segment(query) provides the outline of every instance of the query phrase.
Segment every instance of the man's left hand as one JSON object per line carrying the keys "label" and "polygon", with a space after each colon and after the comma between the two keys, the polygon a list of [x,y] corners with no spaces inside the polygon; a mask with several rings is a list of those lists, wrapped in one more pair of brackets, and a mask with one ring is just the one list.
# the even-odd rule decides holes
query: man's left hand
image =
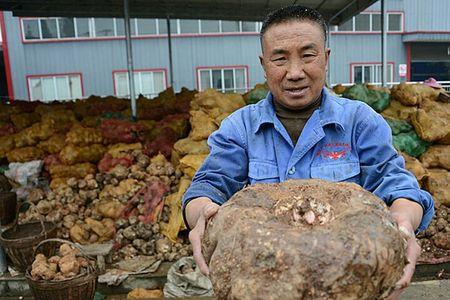
{"label": "man's left hand", "polygon": [[415,270],[416,263],[421,253],[421,249],[415,237],[414,231],[412,226],[410,222],[405,221],[400,218],[394,213],[392,214],[398,225],[399,229],[407,240],[407,252],[406,254],[408,262],[404,269],[404,273],[400,279],[396,284],[395,289],[387,299],[388,300],[395,300],[399,299],[400,295],[404,292],[410,283]]}

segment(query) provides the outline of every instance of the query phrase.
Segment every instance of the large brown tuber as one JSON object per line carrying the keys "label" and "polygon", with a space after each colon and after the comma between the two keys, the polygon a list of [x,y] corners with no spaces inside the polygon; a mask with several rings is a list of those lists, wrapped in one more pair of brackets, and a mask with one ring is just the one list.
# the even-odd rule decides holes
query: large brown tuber
{"label": "large brown tuber", "polygon": [[210,267],[210,278],[213,283],[216,296],[221,299],[385,299],[401,276],[406,262],[406,243],[396,226],[384,203],[372,194],[352,183],[332,183],[321,180],[297,180],[276,184],[264,184],[251,186],[239,192],[223,205],[217,214],[209,223],[203,241],[205,257]]}

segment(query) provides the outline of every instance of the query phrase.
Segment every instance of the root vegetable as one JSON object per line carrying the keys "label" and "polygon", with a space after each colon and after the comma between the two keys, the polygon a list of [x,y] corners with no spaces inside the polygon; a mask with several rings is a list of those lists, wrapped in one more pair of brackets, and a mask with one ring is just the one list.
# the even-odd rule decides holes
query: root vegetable
{"label": "root vegetable", "polygon": [[68,256],[63,256],[58,263],[58,265],[62,274],[68,277],[70,277],[74,274],[78,274],[80,269],[80,266],[75,256],[76,255],[66,255]]}
{"label": "root vegetable", "polygon": [[127,220],[122,218],[117,220],[116,221],[116,227],[120,229],[129,226],[129,224]]}
{"label": "root vegetable", "polygon": [[49,213],[52,209],[52,207],[50,203],[46,200],[41,200],[37,205],[36,207],[40,214],[45,215]]}
{"label": "root vegetable", "polygon": [[450,239],[449,235],[443,232],[439,232],[434,235],[433,240],[434,244],[438,247],[446,250],[450,250]]}
{"label": "root vegetable", "polygon": [[137,239],[133,240],[132,244],[136,249],[140,249],[145,243],[145,241],[141,239]]}
{"label": "root vegetable", "polygon": [[110,172],[110,174],[118,180],[122,180],[126,178],[127,178],[128,174],[129,174],[129,170],[125,167],[123,165],[117,164]]}
{"label": "root vegetable", "polygon": [[153,242],[147,242],[143,244],[140,249],[141,250],[143,254],[148,255],[153,255],[155,252],[155,243]]}
{"label": "root vegetable", "polygon": [[[203,239],[204,255],[210,269],[210,277],[214,287],[215,295],[220,299],[260,299],[382,299],[388,295],[402,275],[406,260],[406,242],[397,228],[384,202],[354,183],[333,183],[321,180],[292,180],[277,184],[265,184],[253,185],[240,191],[224,204],[208,225]],[[307,216],[303,223],[303,212],[313,211],[315,218]],[[296,210],[300,218],[293,217]]]}
{"label": "root vegetable", "polygon": [[70,237],[72,241],[82,244],[87,244],[89,239],[89,232],[81,227],[80,225],[74,225],[74,226],[70,228]]}
{"label": "root vegetable", "polygon": [[49,280],[53,279],[55,276],[56,275],[54,271],[49,268],[51,267],[47,264],[41,263],[43,264],[38,264],[34,267],[33,268],[31,272],[31,276],[36,279],[40,279]]}
{"label": "root vegetable", "polygon": [[126,245],[126,246],[119,250],[119,252],[125,259],[130,258],[132,258],[138,255],[138,250],[131,245]]}
{"label": "root vegetable", "polygon": [[159,253],[165,254],[170,252],[172,248],[172,244],[168,239],[164,238],[163,238],[156,241],[156,251]]}
{"label": "root vegetable", "polygon": [[28,195],[27,200],[32,203],[37,203],[46,197],[45,193],[42,189],[36,188],[33,189],[31,189]]}
{"label": "root vegetable", "polygon": [[123,230],[123,236],[129,240],[133,240],[136,239],[137,236],[135,231],[135,227],[133,226],[129,226]]}
{"label": "root vegetable", "polygon": [[49,263],[58,264],[58,263],[61,258],[60,256],[53,256],[49,258],[48,261]]}

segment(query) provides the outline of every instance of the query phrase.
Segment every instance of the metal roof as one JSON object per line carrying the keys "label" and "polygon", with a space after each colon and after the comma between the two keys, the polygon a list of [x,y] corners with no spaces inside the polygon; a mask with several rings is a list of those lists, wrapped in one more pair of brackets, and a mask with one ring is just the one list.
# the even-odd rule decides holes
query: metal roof
{"label": "metal roof", "polygon": [[445,32],[439,32],[433,33],[431,34],[427,32],[428,33],[415,32],[417,33],[412,33],[404,34],[402,37],[402,41],[406,43],[407,42],[450,42],[450,34]]}
{"label": "metal roof", "polygon": [[[267,13],[278,8],[294,3],[317,9],[332,24],[339,24],[362,11],[378,0],[282,0],[266,0],[262,1],[252,0],[215,0],[211,1],[203,0],[129,0],[130,16],[134,18],[162,18],[166,17],[184,19],[209,19],[232,20],[262,21]],[[62,17],[124,17],[123,0],[80,0],[76,1],[70,0],[14,0],[10,1],[0,0],[0,10],[12,11],[14,16],[45,17],[55,16]]]}

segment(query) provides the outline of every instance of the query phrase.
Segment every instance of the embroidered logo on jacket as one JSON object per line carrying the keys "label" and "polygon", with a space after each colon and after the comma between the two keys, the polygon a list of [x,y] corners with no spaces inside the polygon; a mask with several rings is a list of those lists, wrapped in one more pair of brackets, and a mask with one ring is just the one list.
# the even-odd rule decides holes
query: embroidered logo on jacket
{"label": "embroidered logo on jacket", "polygon": [[346,143],[327,143],[320,149],[319,150],[316,155],[321,157],[325,159],[336,160],[344,158],[348,153],[351,149],[351,147]]}

